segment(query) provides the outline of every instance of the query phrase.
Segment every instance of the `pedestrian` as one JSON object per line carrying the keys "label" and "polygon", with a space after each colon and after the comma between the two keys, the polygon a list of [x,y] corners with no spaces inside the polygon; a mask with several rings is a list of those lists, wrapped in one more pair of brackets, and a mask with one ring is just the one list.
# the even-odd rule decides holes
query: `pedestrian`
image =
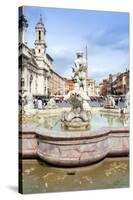
{"label": "pedestrian", "polygon": [[119,98],[115,99],[115,103],[117,107],[118,105],[118,99]]}
{"label": "pedestrian", "polygon": [[34,103],[34,107],[36,110],[37,106],[37,98],[34,98],[33,105]]}
{"label": "pedestrian", "polygon": [[39,97],[38,102],[38,109],[41,110],[42,108],[42,101]]}

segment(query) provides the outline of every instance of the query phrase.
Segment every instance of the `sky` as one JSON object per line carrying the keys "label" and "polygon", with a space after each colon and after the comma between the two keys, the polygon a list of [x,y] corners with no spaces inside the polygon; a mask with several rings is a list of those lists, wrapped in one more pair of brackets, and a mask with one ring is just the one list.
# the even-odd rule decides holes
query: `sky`
{"label": "sky", "polygon": [[88,77],[91,79],[95,79],[97,83],[101,83],[104,78],[108,78],[110,73],[114,74],[120,72],[124,72],[128,68],[129,70],[129,14],[125,12],[117,12],[95,11],[84,10],[70,9],[50,8],[36,7],[28,7],[30,6],[24,8],[25,15],[28,21],[27,40],[29,48],[34,48],[35,34],[35,27],[39,19],[41,13],[46,30],[47,30],[46,35],[47,52],[51,55],[54,60],[53,68],[56,72],[65,77],[70,78],[72,75],[72,67],[76,58],[76,51],[85,51],[85,47],[87,46],[88,52]]}

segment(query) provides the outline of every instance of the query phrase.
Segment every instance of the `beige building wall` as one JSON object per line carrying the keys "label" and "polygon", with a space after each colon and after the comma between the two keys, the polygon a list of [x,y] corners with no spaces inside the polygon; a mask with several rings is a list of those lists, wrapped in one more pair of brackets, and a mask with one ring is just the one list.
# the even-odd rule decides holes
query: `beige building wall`
{"label": "beige building wall", "polygon": [[118,75],[116,79],[113,83],[113,90],[115,93],[116,94],[122,94],[122,95],[126,94],[129,90],[129,71],[122,73]]}
{"label": "beige building wall", "polygon": [[100,96],[100,87],[99,86],[95,86],[95,96]]}
{"label": "beige building wall", "polygon": [[51,85],[50,89],[51,87],[51,96],[55,96],[56,94],[56,96],[60,95],[64,96],[65,95],[66,87],[65,79],[59,75],[59,74],[52,70],[51,71],[51,80],[50,81]]}
{"label": "beige building wall", "polygon": [[95,96],[95,87],[96,81],[92,79],[88,79],[87,82],[87,90],[88,96]]}

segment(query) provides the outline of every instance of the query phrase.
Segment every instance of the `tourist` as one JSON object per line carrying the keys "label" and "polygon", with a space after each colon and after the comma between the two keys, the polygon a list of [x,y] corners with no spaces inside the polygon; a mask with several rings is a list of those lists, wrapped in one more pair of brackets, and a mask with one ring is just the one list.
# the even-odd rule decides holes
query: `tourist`
{"label": "tourist", "polygon": [[117,107],[118,105],[119,99],[117,99],[119,98],[115,99],[115,103]]}
{"label": "tourist", "polygon": [[33,102],[35,110],[38,106],[38,103],[37,98],[34,98]]}
{"label": "tourist", "polygon": [[39,97],[37,104],[38,102],[38,109],[42,109],[42,101]]}

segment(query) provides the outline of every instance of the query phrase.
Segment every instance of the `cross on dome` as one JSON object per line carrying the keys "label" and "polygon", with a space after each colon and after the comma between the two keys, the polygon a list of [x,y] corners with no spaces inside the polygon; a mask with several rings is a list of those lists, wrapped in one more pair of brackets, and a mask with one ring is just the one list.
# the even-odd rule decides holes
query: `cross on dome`
{"label": "cross on dome", "polygon": [[44,24],[42,18],[42,14],[40,14],[40,18],[38,24],[37,22],[37,26],[41,26],[39,25],[44,26]]}

